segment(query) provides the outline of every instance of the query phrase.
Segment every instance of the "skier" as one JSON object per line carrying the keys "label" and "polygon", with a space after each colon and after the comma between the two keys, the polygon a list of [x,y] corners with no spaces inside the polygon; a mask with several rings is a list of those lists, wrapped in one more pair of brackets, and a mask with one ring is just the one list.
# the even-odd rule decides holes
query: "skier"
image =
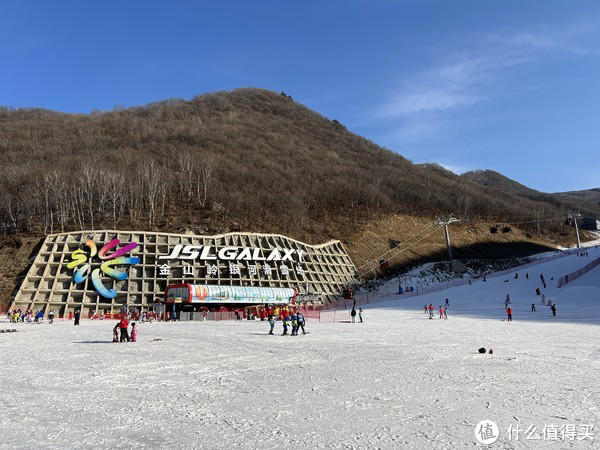
{"label": "skier", "polygon": [[510,301],[510,295],[508,294],[506,295],[505,304],[504,302],[505,306],[505,310],[507,310],[510,306],[511,302]]}
{"label": "skier", "polygon": [[137,327],[135,323],[135,322],[132,323],[131,336],[131,342],[136,342],[137,340]]}
{"label": "skier", "polygon": [[531,312],[536,312],[536,308],[535,303],[532,303],[531,306]]}
{"label": "skier", "polygon": [[270,326],[270,330],[268,334],[271,335],[275,334],[273,332],[275,324],[275,322],[273,316],[274,315],[269,315],[268,319]]}
{"label": "skier", "polygon": [[54,319],[55,314],[54,310],[50,310],[49,314],[48,315],[49,323],[52,324]]}
{"label": "skier", "polygon": [[305,329],[305,319],[302,313],[298,312],[297,318],[298,322],[298,326],[296,334],[299,330],[301,327],[303,334],[306,334]]}
{"label": "skier", "polygon": [[363,323],[362,308],[359,308],[359,314],[358,312],[359,318],[360,323]]}
{"label": "skier", "polygon": [[355,321],[356,311],[354,307],[353,307],[351,311],[351,322],[354,323],[355,323]]}
{"label": "skier", "polygon": [[512,322],[512,308],[510,307],[509,306],[506,312],[507,312],[507,321]]}
{"label": "skier", "polygon": [[556,305],[554,304],[552,304],[551,309],[553,316],[556,316],[557,314]]}

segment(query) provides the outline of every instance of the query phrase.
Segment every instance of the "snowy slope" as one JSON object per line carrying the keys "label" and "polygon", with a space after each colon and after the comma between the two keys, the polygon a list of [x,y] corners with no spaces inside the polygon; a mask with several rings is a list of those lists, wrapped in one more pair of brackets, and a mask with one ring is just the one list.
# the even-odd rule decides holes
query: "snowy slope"
{"label": "snowy slope", "polygon": [[[0,334],[0,435],[2,448],[91,448],[126,447],[175,448],[360,448],[455,449],[476,448],[475,425],[484,418],[496,421],[502,436],[488,448],[541,448],[600,448],[600,435],[591,440],[541,441],[543,426],[595,426],[594,433],[600,433],[600,327],[600,266],[563,289],[554,287],[558,275],[575,270],[600,254],[597,249],[587,258],[570,256],[535,268],[528,281],[498,278],[417,298],[381,303],[365,310],[365,324],[308,322],[308,336],[267,336],[268,325],[261,321],[156,323],[140,325],[139,342],[130,344],[110,343],[113,321],[82,322],[80,328],[68,323],[33,325],[0,325],[19,329],[18,333]],[[545,293],[558,303],[559,316],[555,318],[543,307],[535,314],[528,311],[538,285],[540,272],[555,279]],[[421,311],[424,303],[440,304],[446,296],[451,300],[449,320],[427,320]],[[529,440],[521,430],[519,443],[507,439],[506,431],[510,425],[525,429],[534,425],[541,439]],[[515,313],[514,323],[502,321],[504,296],[510,292]],[[494,349],[494,355],[476,353],[480,346]]]}
{"label": "snowy slope", "polygon": [[[370,307],[387,309],[394,308],[416,310],[431,303],[437,308],[444,304],[445,298],[449,298],[450,304],[449,313],[453,315],[461,315],[499,319],[504,318],[504,302],[506,295],[510,295],[514,319],[533,320],[572,320],[578,322],[600,323],[600,293],[596,284],[598,270],[593,271],[594,275],[587,277],[588,283],[582,282],[562,288],[557,287],[559,277],[576,270],[600,256],[600,248],[587,248],[588,257],[573,255],[551,261],[541,265],[513,271],[501,277],[489,277],[485,283],[480,279],[472,281],[472,285],[459,286],[430,294],[377,303]],[[542,297],[535,294],[538,287],[544,296],[557,305],[558,317],[549,317],[549,309],[541,305]],[[540,274],[544,275],[547,286],[545,290],[540,279]],[[531,303],[536,303],[537,313],[531,313]],[[519,279],[514,279],[514,273],[519,273]],[[529,280],[524,276],[529,273]],[[376,300],[376,294],[371,296]]]}

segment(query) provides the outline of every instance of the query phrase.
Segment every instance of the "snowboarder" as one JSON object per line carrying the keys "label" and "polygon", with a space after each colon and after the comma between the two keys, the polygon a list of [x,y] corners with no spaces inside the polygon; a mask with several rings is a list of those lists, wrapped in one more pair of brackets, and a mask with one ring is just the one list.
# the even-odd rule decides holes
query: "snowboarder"
{"label": "snowboarder", "polygon": [[507,321],[512,322],[512,308],[510,307],[509,306],[506,312],[507,312]]}
{"label": "snowboarder", "polygon": [[358,311],[359,319],[360,323],[363,323],[362,308],[359,308],[359,313]]}
{"label": "snowboarder", "polygon": [[270,330],[268,334],[271,335],[275,334],[273,333],[275,324],[275,323],[273,315],[269,315],[268,319],[270,326]]}
{"label": "snowboarder", "polygon": [[551,307],[552,315],[555,316],[557,315],[556,305],[554,304],[553,303]]}
{"label": "snowboarder", "polygon": [[531,306],[531,312],[536,312],[536,308],[535,303],[532,303]]}
{"label": "snowboarder", "polygon": [[353,307],[351,311],[351,322],[354,323],[355,323],[355,321],[356,311],[354,307]]}
{"label": "snowboarder", "polygon": [[137,340],[137,327],[135,323],[135,322],[132,323],[131,336],[131,342],[136,342]]}

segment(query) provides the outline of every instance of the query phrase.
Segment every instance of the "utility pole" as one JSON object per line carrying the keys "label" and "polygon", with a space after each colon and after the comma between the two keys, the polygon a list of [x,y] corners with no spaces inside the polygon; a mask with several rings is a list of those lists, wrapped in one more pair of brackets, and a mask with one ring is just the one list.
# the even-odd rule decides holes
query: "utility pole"
{"label": "utility pole", "polygon": [[450,239],[448,229],[448,225],[452,223],[459,222],[460,220],[456,218],[452,214],[449,216],[444,218],[438,217],[434,223],[435,226],[439,226],[444,225],[445,236],[447,247],[449,258],[452,263],[453,259],[451,246]]}
{"label": "utility pole", "polygon": [[581,246],[578,228],[577,219],[582,217],[582,215],[578,212],[569,212],[568,217],[574,221],[576,233],[577,241],[577,248],[580,248]]}

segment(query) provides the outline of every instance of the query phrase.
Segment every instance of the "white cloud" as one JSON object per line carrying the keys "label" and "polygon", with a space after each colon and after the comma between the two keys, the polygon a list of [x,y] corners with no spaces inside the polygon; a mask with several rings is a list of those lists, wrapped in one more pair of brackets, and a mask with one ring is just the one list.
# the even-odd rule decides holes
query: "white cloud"
{"label": "white cloud", "polygon": [[495,81],[506,75],[508,71],[522,65],[534,63],[548,57],[548,53],[566,53],[573,56],[596,56],[600,54],[597,50],[576,44],[575,39],[578,35],[576,31],[562,33],[520,32],[507,35],[491,34],[470,39],[469,45],[464,45],[458,50],[439,50],[438,64],[400,81],[399,86],[389,95],[389,99],[376,108],[374,117],[380,119],[405,118],[426,113],[439,114],[488,100],[495,95]]}

